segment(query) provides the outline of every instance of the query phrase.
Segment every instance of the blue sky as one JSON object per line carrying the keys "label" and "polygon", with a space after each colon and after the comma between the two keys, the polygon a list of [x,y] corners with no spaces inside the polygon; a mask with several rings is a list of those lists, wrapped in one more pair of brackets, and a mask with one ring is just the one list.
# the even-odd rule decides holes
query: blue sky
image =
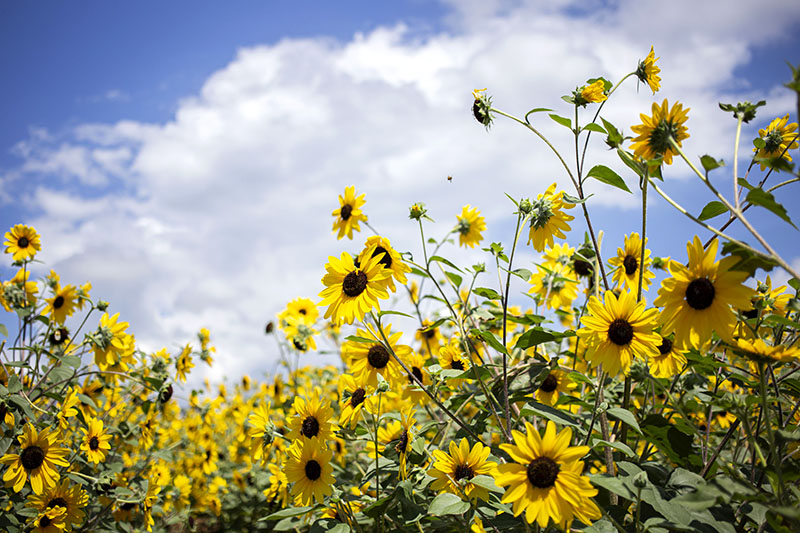
{"label": "blue sky", "polygon": [[[367,194],[369,219],[401,249],[419,251],[414,229],[405,219],[409,203],[425,200],[438,223],[431,232],[446,232],[464,203],[479,206],[489,221],[487,240],[508,240],[514,224],[504,194],[534,197],[553,181],[568,185],[552,156],[522,129],[501,120],[487,134],[469,115],[472,88],[488,86],[497,106],[520,115],[531,107],[551,107],[568,114],[559,97],[593,76],[618,79],[655,45],[664,85],[656,96],[630,82],[603,114],[622,128],[632,126],[654,101],[679,99],[691,108],[687,149],[695,158],[707,152],[731,162],[734,121],[715,108],[718,101],[769,99],[770,103],[743,134],[742,151],[747,152],[758,128],[796,108],[789,92],[779,87],[790,76],[785,61],[800,62],[800,7],[784,2],[726,2],[652,7],[635,2],[420,2],[112,2],[0,4],[0,68],[8,81],[0,87],[0,227],[31,223],[44,235],[43,262],[60,272],[65,283],[94,282],[94,295],[111,301],[146,349],[175,348],[205,325],[225,355],[212,378],[260,368],[254,361],[275,356],[261,334],[261,325],[295,296],[317,297],[326,256],[359,249],[361,241],[337,242],[329,233],[336,196],[351,184]],[[626,233],[639,230],[637,199],[597,187],[590,208],[605,233],[604,255],[610,257]],[[650,238],[655,254],[684,258],[685,243],[696,230],[661,201],[653,202]],[[696,213],[710,198],[680,164],[668,168],[666,188]],[[800,267],[797,232],[770,214],[751,212],[757,225],[773,238],[779,251]],[[630,177],[597,138],[591,157]],[[540,125],[569,156],[569,139],[553,124]],[[785,191],[790,214],[800,222],[797,187]],[[713,174],[723,192],[729,194],[730,166]],[[455,249],[451,254],[467,263],[477,256]],[[519,257],[530,264],[536,256],[528,250]],[[572,245],[583,232],[577,220]],[[0,266],[0,279],[13,273]],[[691,5],[695,16],[680,14]]]}

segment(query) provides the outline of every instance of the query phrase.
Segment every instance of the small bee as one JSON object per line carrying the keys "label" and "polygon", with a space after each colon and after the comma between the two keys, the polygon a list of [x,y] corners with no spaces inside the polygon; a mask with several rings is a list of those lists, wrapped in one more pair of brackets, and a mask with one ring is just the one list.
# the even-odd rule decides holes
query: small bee
{"label": "small bee", "polygon": [[452,182],[453,178],[453,177],[448,175],[447,177],[447,181],[450,182]]}

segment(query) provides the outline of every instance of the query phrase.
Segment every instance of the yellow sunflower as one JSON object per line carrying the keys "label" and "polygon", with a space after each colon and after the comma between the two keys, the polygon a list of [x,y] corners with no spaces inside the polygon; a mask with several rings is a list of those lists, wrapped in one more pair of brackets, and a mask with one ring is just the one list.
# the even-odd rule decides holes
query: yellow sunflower
{"label": "yellow sunflower", "polygon": [[424,319],[421,324],[421,327],[415,331],[415,339],[419,341],[421,345],[421,351],[434,356],[438,355],[440,347],[444,343],[444,339],[439,328],[437,327],[431,327],[435,323],[428,319]]}
{"label": "yellow sunflower", "polygon": [[387,281],[391,274],[380,262],[381,257],[374,257],[371,251],[365,255],[369,258],[356,268],[353,258],[347,252],[343,252],[340,258],[329,256],[329,263],[325,266],[327,273],[321,280],[326,287],[319,295],[322,299],[319,306],[328,306],[324,316],[339,326],[343,323],[351,324],[356,320],[362,320],[365,314],[374,309],[380,310],[379,299],[389,299],[386,287]]}
{"label": "yellow sunflower", "polygon": [[552,246],[547,248],[543,257],[543,265],[549,269],[551,269],[557,265],[565,266],[572,270],[573,257],[575,254],[575,249],[566,243],[561,244],[555,244]]}
{"label": "yellow sunflower", "polygon": [[557,264],[549,268],[544,267],[540,265],[536,265],[538,272],[531,277],[529,282],[532,286],[528,292],[539,296],[547,308],[569,310],[573,301],[577,298],[578,282],[570,267],[561,264]]}
{"label": "yellow sunflower", "polygon": [[311,299],[307,298],[296,298],[288,303],[286,310],[289,315],[297,317],[306,325],[312,325],[316,322],[319,315],[319,312],[317,307]]}
{"label": "yellow sunflower", "polygon": [[62,507],[58,506],[43,510],[31,521],[31,533],[60,533],[66,529],[67,519],[66,510]]}
{"label": "yellow sunflower", "polygon": [[552,183],[543,194],[539,194],[536,201],[532,202],[532,211],[530,217],[530,223],[528,245],[532,242],[535,250],[541,253],[546,247],[552,247],[554,243],[554,237],[566,238],[565,232],[569,232],[571,228],[568,223],[575,218],[563,212],[564,209],[572,209],[575,204],[569,203],[564,200],[564,191],[555,191],[556,183]]}
{"label": "yellow sunflower", "polygon": [[45,300],[48,305],[43,312],[51,316],[52,320],[62,325],[67,317],[71,316],[75,311],[78,300],[76,289],[73,285],[68,285],[63,288],[56,284],[53,290],[53,297]]}
{"label": "yellow sunflower", "polygon": [[133,338],[125,332],[129,324],[126,322],[118,322],[119,312],[109,318],[108,313],[104,313],[100,320],[99,326],[93,337],[93,347],[95,363],[98,364],[111,365],[115,364],[130,347]]}
{"label": "yellow sunflower", "polygon": [[356,380],[353,375],[347,374],[341,374],[338,384],[341,401],[341,411],[339,419],[339,424],[344,427],[354,427],[361,416],[361,412],[365,405],[365,400],[367,400],[372,389],[366,381],[363,374],[361,380]]}
{"label": "yellow sunflower", "polygon": [[555,368],[550,370],[545,378],[540,384],[537,390],[534,391],[533,396],[538,402],[551,406],[555,405],[560,394],[569,394],[572,390],[576,388],[576,384],[569,378],[566,372],[558,368]]}
{"label": "yellow sunflower", "polygon": [[477,244],[481,242],[482,238],[481,232],[486,231],[486,226],[484,217],[480,215],[480,211],[476,208],[472,208],[469,204],[462,208],[462,214],[457,216],[457,222],[455,230],[459,235],[459,246],[468,246],[472,248]]}
{"label": "yellow sunflower", "polygon": [[[787,123],[789,118],[789,113],[783,117],[778,117],[773,120],[766,129],[759,129],[759,136],[765,143],[764,148],[753,148],[757,158],[767,159],[781,157],[790,163],[792,159],[788,152],[791,149],[798,148],[798,123]],[[760,166],[762,171],[766,169],[766,164],[761,161]]]}
{"label": "yellow sunflower", "polygon": [[13,262],[29,260],[33,258],[37,251],[41,250],[41,244],[39,235],[33,227],[17,224],[8,230],[4,236],[6,240],[3,244],[6,246],[5,253],[12,254],[12,258]]}
{"label": "yellow sunflower", "polygon": [[580,97],[588,103],[596,103],[604,101],[608,98],[605,92],[605,85],[603,79],[598,79],[592,83],[581,88],[580,93]]}
{"label": "yellow sunflower", "polygon": [[670,137],[674,139],[679,147],[683,141],[689,137],[685,123],[688,119],[689,107],[684,110],[682,104],[676,102],[670,109],[666,98],[660,106],[656,103],[652,103],[652,116],[639,114],[643,123],[631,128],[639,136],[634,138],[632,147],[635,156],[644,159],[653,159],[660,155],[666,164],[672,164],[672,157],[676,154],[669,142]]}
{"label": "yellow sunflower", "polygon": [[0,457],[0,463],[8,466],[2,480],[16,492],[21,492],[27,478],[30,477],[31,488],[35,494],[42,494],[44,490],[54,485],[60,477],[57,466],[69,467],[66,457],[70,452],[67,448],[61,447],[57,431],[53,432],[50,428],[45,428],[39,433],[30,422],[23,428],[23,435],[19,436],[20,454],[14,454],[8,453]]}
{"label": "yellow sunflower", "polygon": [[302,505],[310,505],[315,502],[323,503],[325,496],[332,494],[332,486],[335,480],[332,474],[333,468],[331,463],[332,451],[325,448],[316,437],[300,443],[295,443],[288,451],[284,466],[284,472],[289,483],[293,483],[291,494],[299,500]]}
{"label": "yellow sunflower", "polygon": [[[448,344],[442,347],[437,357],[439,365],[444,369],[463,371],[468,370],[471,366],[469,356],[463,352],[460,345],[460,341],[458,337],[453,337]],[[454,385],[458,385],[462,380],[458,378],[449,378],[449,381],[452,381]]]}
{"label": "yellow sunflower", "polygon": [[434,480],[431,484],[431,489],[441,492],[450,492],[463,497],[465,494],[467,498],[488,500],[488,490],[482,486],[476,485],[469,480],[479,475],[491,475],[495,470],[497,463],[487,460],[491,452],[490,448],[480,443],[475,443],[471,449],[466,438],[462,438],[460,442],[451,441],[449,445],[449,454],[440,450],[433,450],[434,463],[428,473]]}
{"label": "yellow sunflower", "polygon": [[361,208],[365,203],[364,194],[356,196],[354,185],[345,188],[344,196],[339,195],[339,199],[340,207],[331,213],[335,218],[332,229],[335,233],[338,229],[337,239],[340,240],[346,235],[348,239],[352,239],[353,231],[360,232],[360,221],[367,222],[367,216],[363,213]]}
{"label": "yellow sunflower", "polygon": [[771,346],[766,344],[763,339],[759,338],[752,341],[744,339],[736,339],[734,346],[735,351],[749,358],[757,363],[787,363],[800,358],[800,349],[783,345]]}
{"label": "yellow sunflower", "polygon": [[662,340],[661,336],[653,332],[658,314],[656,309],[645,309],[645,301],[636,302],[636,296],[631,291],[623,291],[618,298],[612,291],[605,291],[603,303],[595,296],[591,296],[587,306],[588,313],[582,317],[581,321],[585,327],[578,330],[577,335],[586,341],[586,359],[594,368],[602,364],[605,371],[612,377],[622,372],[627,376],[634,357],[644,360],[658,354],[658,347]]}
{"label": "yellow sunflower", "polygon": [[192,359],[192,347],[190,344],[186,344],[176,359],[176,379],[185,384],[187,375],[194,366]]}
{"label": "yellow sunflower", "polygon": [[391,276],[386,280],[387,286],[392,292],[396,292],[394,280],[401,284],[405,285],[407,281],[406,273],[410,272],[411,268],[403,261],[399,253],[393,249],[389,240],[383,237],[377,236],[372,236],[367,239],[364,250],[359,255],[356,261],[358,265],[369,256],[365,255],[371,251],[370,257],[379,256],[379,261],[383,267],[387,269],[391,272]]}
{"label": "yellow sunflower", "polygon": [[567,428],[556,434],[555,424],[549,420],[543,438],[531,423],[525,422],[527,435],[512,429],[514,444],[500,444],[500,448],[508,454],[514,462],[498,465],[495,480],[498,486],[508,486],[501,503],[513,503],[513,514],[518,517],[524,510],[527,523],[537,522],[541,528],[546,528],[551,520],[555,525],[568,529],[575,518],[586,525],[601,517],[600,510],[591,498],[597,494],[597,489],[593,488],[588,477],[583,475],[584,463],[580,459],[590,451],[588,446],[569,447],[572,436],[571,429]]}
{"label": "yellow sunflower", "polygon": [[[425,388],[431,386],[431,380],[425,364],[425,359],[418,353],[412,352],[406,360],[404,361],[411,373],[408,377],[408,381],[402,390],[402,399],[416,405],[421,405],[428,400],[428,396],[418,384],[416,380],[420,380]],[[417,378],[412,380],[412,375]]]}
{"label": "yellow sunflower", "polygon": [[288,439],[306,441],[316,438],[315,442],[319,443],[324,446],[325,441],[331,438],[333,432],[331,419],[334,415],[334,411],[328,402],[320,398],[320,391],[316,390],[307,397],[296,397],[293,403],[294,415],[289,419],[288,424],[289,431],[287,435]]}
{"label": "yellow sunflower", "polygon": [[290,494],[289,491],[289,482],[286,474],[281,467],[283,464],[284,460],[281,456],[277,456],[275,460],[277,464],[269,463],[268,468],[270,473],[269,486],[263,492],[268,502],[277,501],[281,507],[288,507]]}
{"label": "yellow sunflower", "polygon": [[274,426],[270,419],[270,408],[271,404],[261,402],[249,416],[247,421],[250,426],[247,435],[251,442],[250,447],[250,451],[253,459],[257,461],[261,460],[263,465],[266,463],[268,452],[273,439],[273,431]]}
{"label": "yellow sunflower", "polygon": [[627,287],[627,289],[636,292],[638,289],[639,277],[644,269],[644,277],[642,281],[642,287],[643,291],[647,291],[655,274],[649,270],[652,261],[650,257],[651,254],[649,249],[645,248],[645,255],[644,268],[640,268],[641,250],[641,238],[636,232],[624,237],[624,248],[618,248],[616,256],[609,259],[609,265],[616,267],[613,273],[612,280],[621,288]]}
{"label": "yellow sunflower", "polygon": [[683,368],[686,363],[686,355],[668,338],[662,338],[662,341],[658,348],[659,354],[651,356],[649,363],[650,371],[653,376],[657,378],[670,378],[676,376]]}
{"label": "yellow sunflower", "polygon": [[661,70],[655,63],[660,58],[656,58],[654,54],[654,49],[651,45],[651,50],[645,59],[639,62],[636,72],[636,75],[640,82],[648,84],[654,95],[660,88],[660,83],[661,79],[658,75]]}
{"label": "yellow sunflower", "polygon": [[87,419],[87,428],[81,428],[83,435],[82,442],[80,448],[82,451],[86,452],[88,461],[95,464],[105,461],[106,456],[111,447],[109,442],[112,436],[105,431],[103,427],[103,420],[91,417]]}
{"label": "yellow sunflower", "polygon": [[[358,329],[356,336],[366,339],[374,339],[374,342],[346,341],[342,346],[342,355],[356,379],[373,387],[377,387],[378,382],[377,375],[379,374],[393,386],[399,386],[404,382],[405,374],[399,362],[393,356],[382,340],[381,335],[372,328],[368,326],[366,330]],[[396,354],[398,358],[405,361],[413,351],[409,346],[397,344],[402,336],[402,332],[391,333],[391,324],[382,327],[391,349]]]}
{"label": "yellow sunflower", "polygon": [[681,349],[690,346],[698,348],[710,338],[713,331],[728,341],[738,319],[733,309],[750,309],[750,300],[755,294],[754,290],[742,284],[749,274],[729,269],[739,260],[734,257],[727,257],[715,262],[719,241],[715,239],[705,251],[699,237],[695,236],[693,241],[687,244],[689,263],[687,267],[673,260],[667,264],[672,277],[663,281],[654,305],[662,308],[660,320],[663,324],[662,336],[675,332],[675,341]]}
{"label": "yellow sunflower", "polygon": [[30,305],[35,305],[37,300],[38,286],[36,282],[28,280],[30,276],[30,271],[26,269],[20,269],[10,280],[3,282],[0,288],[0,302],[7,312],[11,312],[15,309],[23,309]]}
{"label": "yellow sunflower", "polygon": [[88,505],[88,495],[80,485],[70,485],[70,480],[64,479],[49,488],[39,495],[33,494],[28,497],[27,506],[31,507],[43,512],[50,508],[59,507],[64,508],[66,517],[64,531],[72,531],[73,527],[80,526],[85,518],[85,514],[82,509]]}

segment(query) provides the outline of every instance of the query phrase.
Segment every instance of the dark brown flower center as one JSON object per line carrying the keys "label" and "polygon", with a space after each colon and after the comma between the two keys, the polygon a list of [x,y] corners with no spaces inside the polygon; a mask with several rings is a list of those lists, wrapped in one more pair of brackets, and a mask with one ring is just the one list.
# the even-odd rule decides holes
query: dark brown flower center
{"label": "dark brown flower center", "polygon": [[302,315],[306,315],[307,313],[306,309],[301,309],[297,312]]}
{"label": "dark brown flower center", "polygon": [[614,343],[620,346],[626,345],[630,343],[633,337],[633,329],[631,325],[626,319],[618,318],[609,325],[608,332],[608,338]]}
{"label": "dark brown flower center", "polygon": [[98,436],[92,436],[90,440],[89,441],[89,446],[90,450],[95,451],[99,448],[99,441],[97,437]]}
{"label": "dark brown flower center", "polygon": [[17,246],[20,248],[27,248],[30,243],[29,239],[27,237],[23,236],[18,239]]}
{"label": "dark brown flower center", "polygon": [[320,429],[320,425],[315,416],[309,416],[304,419],[302,423],[301,432],[305,437],[310,438],[314,437],[318,435]]}
{"label": "dark brown flower center", "polygon": [[383,257],[379,261],[385,268],[390,269],[392,265],[392,261],[391,257],[389,253],[384,247],[378,246],[373,253],[371,257],[375,257],[383,253]]}
{"label": "dark brown flower center", "polygon": [[360,404],[364,402],[365,396],[365,388],[357,388],[352,394],[350,401],[351,407],[356,407]]}
{"label": "dark brown flower center", "polygon": [[67,329],[62,327],[57,329],[52,332],[49,339],[52,344],[60,344],[64,342],[68,337],[69,333]]}
{"label": "dark brown flower center", "polygon": [[638,267],[638,261],[635,257],[631,255],[627,255],[623,260],[623,264],[625,271],[626,275],[630,276],[634,274]]}
{"label": "dark brown flower center", "polygon": [[545,379],[540,386],[539,389],[540,390],[547,393],[552,392],[556,389],[558,385],[558,381],[556,376],[551,372]]}
{"label": "dark brown flower center", "polygon": [[535,487],[544,489],[553,486],[558,476],[561,467],[549,457],[539,457],[531,462],[527,468],[527,477],[530,483]]}
{"label": "dark brown flower center", "polygon": [[690,307],[697,310],[704,310],[712,305],[715,295],[715,289],[713,283],[707,278],[699,278],[690,282],[685,292],[685,298]]}
{"label": "dark brown flower center", "polygon": [[41,466],[45,457],[44,451],[38,446],[27,446],[21,453],[20,458],[23,467],[29,471],[37,468]]}
{"label": "dark brown flower center", "polygon": [[[417,382],[421,383],[423,382],[423,376],[422,372],[420,368],[415,366],[412,366],[411,370],[411,374],[419,381]],[[416,383],[416,381],[409,376],[409,382],[413,384],[414,383]]]}
{"label": "dark brown flower center", "polygon": [[474,472],[470,466],[460,464],[456,466],[454,474],[454,480],[458,481],[465,478],[470,479],[474,477]]}
{"label": "dark brown flower center", "polygon": [[658,349],[661,355],[665,355],[669,353],[672,349],[673,345],[673,341],[667,338],[663,338],[661,343]]}
{"label": "dark brown flower center", "polygon": [[63,306],[64,302],[64,297],[60,295],[54,299],[53,304],[53,308],[55,309],[59,309]]}
{"label": "dark brown flower center", "polygon": [[58,506],[66,508],[68,507],[67,501],[60,497],[58,497],[51,500],[47,503],[47,508],[51,508],[57,506]]}
{"label": "dark brown flower center", "polygon": [[367,356],[368,362],[373,368],[382,369],[386,367],[390,359],[390,355],[383,345],[379,344],[374,344],[369,350]]}
{"label": "dark brown flower center", "polygon": [[429,329],[422,332],[422,334],[423,338],[429,340],[434,339],[436,336],[436,330],[434,329]]}
{"label": "dark brown flower center", "polygon": [[321,474],[321,466],[317,461],[312,459],[307,462],[305,466],[305,475],[309,480],[314,481],[320,478]]}
{"label": "dark brown flower center", "polygon": [[353,209],[351,205],[348,204],[341,207],[340,214],[341,218],[346,221],[350,218]]}
{"label": "dark brown flower center", "polygon": [[576,274],[580,276],[590,276],[592,272],[592,265],[588,262],[580,259],[576,259],[573,264],[573,268]]}
{"label": "dark brown flower center", "polygon": [[124,511],[127,511],[133,509],[137,504],[133,502],[127,502],[120,505],[120,509]]}
{"label": "dark brown flower center", "polygon": [[168,402],[171,398],[174,392],[174,389],[172,384],[170,384],[161,392],[160,396],[160,400],[162,404]]}
{"label": "dark brown flower center", "polygon": [[355,297],[361,294],[366,289],[368,280],[366,274],[360,270],[354,270],[346,275],[343,281],[343,290],[344,294],[350,297]]}
{"label": "dark brown flower center", "polygon": [[395,446],[395,450],[399,453],[405,453],[407,448],[409,439],[407,430],[403,430],[400,436],[398,444]]}
{"label": "dark brown flower center", "polygon": [[458,360],[453,360],[451,364],[451,368],[457,370],[464,370],[464,366],[462,361]]}
{"label": "dark brown flower center", "polygon": [[40,528],[44,528],[48,527],[51,523],[52,522],[50,518],[46,515],[42,516],[39,522],[39,526]]}

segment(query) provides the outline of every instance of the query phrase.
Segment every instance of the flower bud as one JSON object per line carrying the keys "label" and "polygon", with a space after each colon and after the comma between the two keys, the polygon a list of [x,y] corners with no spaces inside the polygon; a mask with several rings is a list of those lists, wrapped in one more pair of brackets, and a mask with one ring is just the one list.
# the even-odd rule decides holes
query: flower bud
{"label": "flower bud", "polygon": [[426,208],[424,203],[420,202],[415,202],[409,209],[409,218],[414,220],[418,220],[425,216],[427,212]]}
{"label": "flower bud", "polygon": [[97,309],[102,312],[105,312],[110,304],[107,301],[101,300],[97,302]]}

